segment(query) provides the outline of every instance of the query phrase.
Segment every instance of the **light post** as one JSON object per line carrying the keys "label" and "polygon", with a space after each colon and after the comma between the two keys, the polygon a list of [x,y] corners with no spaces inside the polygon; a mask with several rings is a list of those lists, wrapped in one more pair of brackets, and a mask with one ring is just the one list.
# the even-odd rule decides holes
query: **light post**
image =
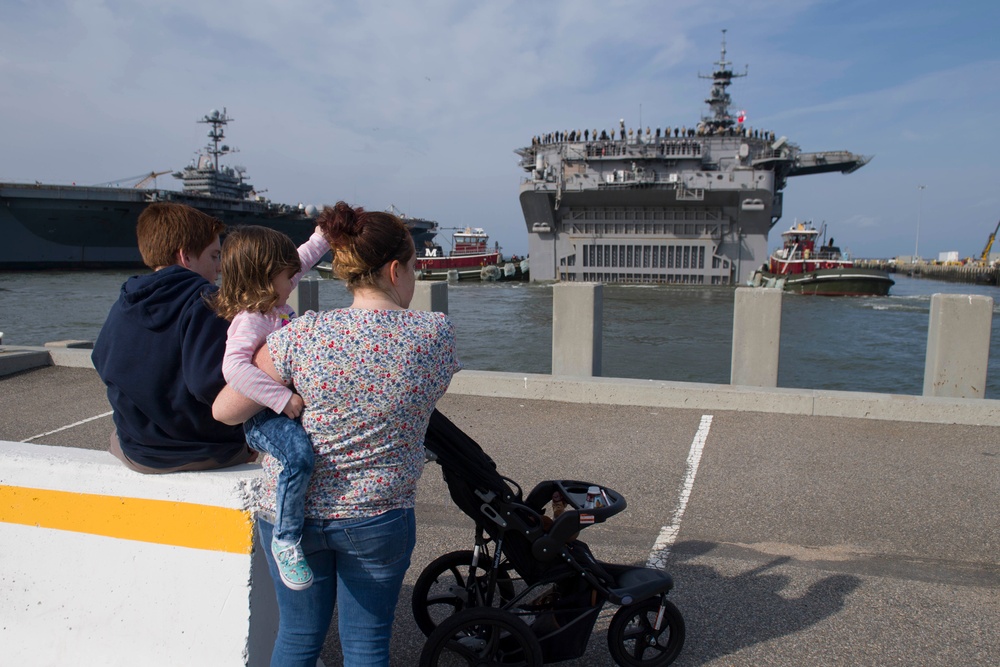
{"label": "light post", "polygon": [[914,257],[914,263],[917,263],[919,256],[918,250],[919,244],[920,219],[921,215],[922,193],[926,186],[924,185],[917,185],[918,193],[918,211],[916,231],[916,235]]}

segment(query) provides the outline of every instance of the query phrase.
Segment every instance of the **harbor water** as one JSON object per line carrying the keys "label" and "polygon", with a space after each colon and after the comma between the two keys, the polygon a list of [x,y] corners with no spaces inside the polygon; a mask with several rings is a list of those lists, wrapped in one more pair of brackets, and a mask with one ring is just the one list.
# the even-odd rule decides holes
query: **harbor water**
{"label": "harbor water", "polygon": [[[922,391],[931,294],[938,293],[981,294],[1000,302],[1000,288],[911,278],[897,274],[890,296],[829,298],[785,294],[783,301],[778,385],[791,388],[825,389],[919,395]],[[603,376],[728,384],[730,375],[734,291],[733,287],[610,285],[604,286]],[[548,374],[551,370],[552,287],[548,284],[508,283],[459,283],[448,286],[449,311],[456,326],[460,358],[467,369]],[[5,345],[41,345],[48,341],[71,339],[94,340],[128,272],[114,271],[80,272],[0,272],[0,327]],[[1000,398],[1000,304],[995,304],[986,398]],[[349,305],[350,296],[340,281],[320,281],[320,307],[326,309]]]}

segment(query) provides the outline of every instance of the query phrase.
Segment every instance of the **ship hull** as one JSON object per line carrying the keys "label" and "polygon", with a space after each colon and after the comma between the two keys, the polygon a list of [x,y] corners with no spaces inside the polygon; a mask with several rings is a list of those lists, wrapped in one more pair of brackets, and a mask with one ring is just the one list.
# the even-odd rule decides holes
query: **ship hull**
{"label": "ship hull", "polygon": [[443,257],[418,257],[416,261],[417,276],[419,280],[440,281],[446,280],[450,278],[462,281],[477,280],[501,280],[504,276],[502,269],[502,257],[497,251],[492,253],[463,255]]}
{"label": "ship hull", "polygon": [[686,200],[687,191],[670,184],[629,188],[607,188],[600,186],[561,193],[558,203],[551,189],[529,181],[521,186],[520,201],[527,228],[533,280],[584,281],[619,283],[731,284],[748,278],[767,257],[767,234],[780,212],[780,197],[772,190],[773,177],[769,172],[750,173],[734,187],[705,182],[696,201]]}
{"label": "ship hull", "polygon": [[884,271],[872,269],[839,268],[816,270],[805,273],[785,274],[777,274],[766,271],[757,271],[751,280],[753,285],[765,287],[779,287],[788,292],[808,295],[827,296],[886,296],[895,282]]}
{"label": "ship hull", "polygon": [[289,235],[297,245],[307,241],[316,224],[300,211],[286,207],[278,208],[258,202],[189,195],[174,191],[19,184],[0,184],[0,232],[4,241],[0,246],[0,270],[85,269],[129,269],[143,266],[137,243],[135,230],[139,215],[152,201],[168,201],[190,205],[220,220],[226,225],[255,224],[270,227]]}

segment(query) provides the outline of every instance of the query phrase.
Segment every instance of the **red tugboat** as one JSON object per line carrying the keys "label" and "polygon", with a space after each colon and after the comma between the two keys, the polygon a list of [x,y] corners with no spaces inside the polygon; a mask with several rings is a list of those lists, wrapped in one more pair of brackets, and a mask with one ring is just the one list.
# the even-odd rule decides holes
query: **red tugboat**
{"label": "red tugboat", "polygon": [[466,227],[452,233],[453,249],[446,257],[441,246],[428,241],[423,249],[418,249],[416,265],[419,280],[447,280],[451,274],[452,279],[463,280],[500,280],[503,276],[503,259],[498,246],[491,250],[487,248],[488,236],[483,229]]}
{"label": "red tugboat", "polygon": [[807,224],[799,223],[782,234],[783,246],[772,253],[766,266],[755,272],[751,279],[752,286],[777,287],[794,293],[831,296],[855,296],[886,295],[894,282],[885,271],[855,268],[852,260],[845,258],[830,238],[828,243],[817,248],[816,242],[820,232]]}

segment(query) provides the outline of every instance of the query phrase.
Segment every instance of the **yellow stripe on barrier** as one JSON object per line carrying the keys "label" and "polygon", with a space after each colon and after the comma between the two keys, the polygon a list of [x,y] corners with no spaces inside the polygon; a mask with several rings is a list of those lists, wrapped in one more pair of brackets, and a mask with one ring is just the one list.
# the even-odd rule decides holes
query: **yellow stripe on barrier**
{"label": "yellow stripe on barrier", "polygon": [[233,553],[249,554],[252,547],[252,519],[249,511],[189,503],[79,493],[0,485],[0,522],[14,523],[154,543]]}

